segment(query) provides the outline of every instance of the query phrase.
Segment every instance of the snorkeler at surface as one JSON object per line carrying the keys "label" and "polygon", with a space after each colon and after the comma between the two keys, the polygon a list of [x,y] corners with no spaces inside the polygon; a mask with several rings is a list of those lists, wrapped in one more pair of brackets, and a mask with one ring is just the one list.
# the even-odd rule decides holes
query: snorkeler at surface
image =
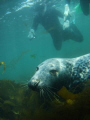
{"label": "snorkeler at surface", "polygon": [[35,10],[37,13],[33,21],[33,23],[28,36],[30,39],[34,39],[35,37],[35,31],[36,31],[39,24],[41,24],[46,30],[47,31],[49,32],[52,38],[53,42],[54,45],[57,50],[60,50],[62,45],[62,42],[66,40],[71,39],[78,42],[82,42],[83,41],[83,37],[79,30],[78,29],[75,25],[76,24],[71,23],[69,26],[69,21],[67,20],[68,16],[65,20],[63,24],[61,24],[58,18],[59,16],[62,20],[64,18],[64,14],[61,12],[57,10],[53,7],[48,6],[42,3],[40,4],[36,4],[35,9]]}

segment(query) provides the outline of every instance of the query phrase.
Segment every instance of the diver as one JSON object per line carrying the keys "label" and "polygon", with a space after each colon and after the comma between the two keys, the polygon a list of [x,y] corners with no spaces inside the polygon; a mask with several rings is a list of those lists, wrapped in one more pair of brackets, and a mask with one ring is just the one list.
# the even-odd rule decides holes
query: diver
{"label": "diver", "polygon": [[82,42],[83,41],[83,37],[79,30],[78,29],[75,24],[69,22],[68,17],[67,17],[63,23],[63,25],[58,18],[58,16],[61,20],[62,19],[64,18],[64,14],[53,7],[51,7],[45,4],[41,3],[40,4],[36,4],[35,7],[35,11],[38,13],[34,16],[36,17],[34,18],[32,26],[29,33],[28,38],[31,40],[35,38],[35,31],[36,31],[39,24],[40,24],[44,27],[47,32],[49,32],[52,38],[53,42],[54,45],[57,50],[60,50],[62,45],[62,42],[66,40],[71,39],[78,42]]}

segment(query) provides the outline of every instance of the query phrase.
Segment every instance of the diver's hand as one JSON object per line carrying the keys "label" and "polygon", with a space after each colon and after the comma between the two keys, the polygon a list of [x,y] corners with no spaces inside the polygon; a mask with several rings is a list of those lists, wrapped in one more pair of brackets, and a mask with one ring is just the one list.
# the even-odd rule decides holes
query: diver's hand
{"label": "diver's hand", "polygon": [[35,39],[35,33],[34,29],[31,29],[29,32],[28,37],[30,40]]}
{"label": "diver's hand", "polygon": [[67,4],[66,3],[64,13],[64,17],[63,30],[64,30],[70,26],[70,16],[71,18],[70,13],[69,5]]}
{"label": "diver's hand", "polygon": [[65,22],[70,13],[69,5],[67,4],[65,5],[64,16],[64,20]]}
{"label": "diver's hand", "polygon": [[66,20],[63,25],[63,30],[64,30],[70,27],[70,23],[69,20]]}

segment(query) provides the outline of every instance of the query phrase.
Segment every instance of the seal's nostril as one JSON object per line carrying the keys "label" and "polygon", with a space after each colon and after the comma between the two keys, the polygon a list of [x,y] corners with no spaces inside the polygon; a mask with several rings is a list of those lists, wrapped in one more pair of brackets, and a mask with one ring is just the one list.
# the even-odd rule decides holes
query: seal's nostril
{"label": "seal's nostril", "polygon": [[34,84],[34,86],[37,86],[39,82],[37,80]]}
{"label": "seal's nostril", "polygon": [[34,80],[34,79],[30,81],[29,80],[28,87],[34,90],[38,88],[37,87],[39,83],[39,81],[38,80]]}

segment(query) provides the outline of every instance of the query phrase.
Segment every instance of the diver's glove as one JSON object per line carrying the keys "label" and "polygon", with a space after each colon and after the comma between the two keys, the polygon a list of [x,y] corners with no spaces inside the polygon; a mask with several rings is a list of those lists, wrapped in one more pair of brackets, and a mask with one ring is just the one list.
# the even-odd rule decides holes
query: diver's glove
{"label": "diver's glove", "polygon": [[69,20],[66,20],[63,25],[63,30],[64,30],[70,27],[70,23]]}
{"label": "diver's glove", "polygon": [[64,18],[63,29],[64,30],[70,26],[70,16],[71,18],[69,6],[67,3],[65,6],[64,14]]}
{"label": "diver's glove", "polygon": [[68,4],[65,5],[64,16],[64,21],[66,21],[70,15],[70,11],[69,6]]}
{"label": "diver's glove", "polygon": [[30,40],[35,39],[35,33],[34,29],[30,29],[28,36],[28,37]]}

